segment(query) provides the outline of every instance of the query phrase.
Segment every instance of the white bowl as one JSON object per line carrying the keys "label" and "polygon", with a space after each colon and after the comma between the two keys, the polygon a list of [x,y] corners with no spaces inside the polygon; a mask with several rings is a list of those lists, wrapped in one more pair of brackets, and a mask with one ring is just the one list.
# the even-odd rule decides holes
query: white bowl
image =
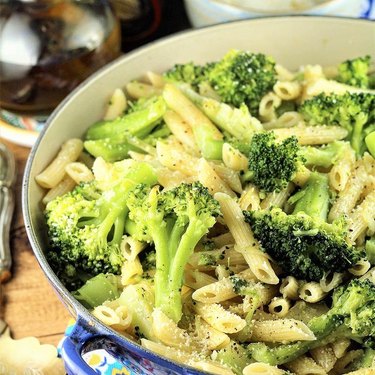
{"label": "white bowl", "polygon": [[[63,142],[70,138],[82,136],[90,125],[102,118],[108,99],[116,88],[125,86],[127,82],[142,76],[147,70],[162,72],[169,68],[175,63],[193,61],[199,64],[220,59],[229,49],[234,48],[264,53],[273,56],[277,62],[292,70],[304,64],[334,65],[344,60],[369,54],[375,59],[375,24],[368,21],[334,18],[297,16],[293,17],[267,18],[230,23],[181,33],[147,45],[114,61],[93,75],[70,94],[52,114],[32,150],[26,167],[23,185],[23,212],[27,233],[35,254],[47,277],[71,312],[78,319],[70,337],[64,341],[64,359],[69,374],[94,374],[82,361],[80,350],[86,347],[87,342],[91,344],[104,337],[124,352],[122,359],[126,362],[126,356],[133,356],[147,360],[148,366],[153,366],[154,374],[167,373],[171,375],[202,375],[203,373],[165,359],[143,348],[107,327],[92,315],[67,291],[49,266],[44,254],[47,248],[44,220],[40,205],[44,192],[36,183],[35,178],[53,159]],[[151,374],[147,371],[133,372],[128,370],[132,373]]]}
{"label": "white bowl", "polygon": [[[298,0],[184,0],[186,10],[191,24],[195,27],[199,27],[236,20],[269,16],[286,15],[309,15],[330,16],[375,19],[375,2],[371,0],[320,0],[319,4],[311,6],[316,1],[312,0],[308,1]],[[302,3],[311,5],[301,6],[293,5],[294,4],[304,4]]]}

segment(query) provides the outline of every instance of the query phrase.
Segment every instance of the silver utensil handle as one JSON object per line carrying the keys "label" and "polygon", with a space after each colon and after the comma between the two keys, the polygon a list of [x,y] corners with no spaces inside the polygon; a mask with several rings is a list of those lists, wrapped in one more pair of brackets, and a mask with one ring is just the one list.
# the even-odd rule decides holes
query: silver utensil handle
{"label": "silver utensil handle", "polygon": [[2,186],[0,189],[0,283],[7,281],[11,275],[10,271],[12,262],[9,240],[10,227],[14,209],[14,196],[12,190],[6,186]]}

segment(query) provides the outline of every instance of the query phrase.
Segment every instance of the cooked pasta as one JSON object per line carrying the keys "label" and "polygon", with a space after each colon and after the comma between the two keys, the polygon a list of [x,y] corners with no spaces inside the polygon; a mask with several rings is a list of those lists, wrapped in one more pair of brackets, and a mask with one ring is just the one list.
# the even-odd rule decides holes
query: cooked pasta
{"label": "cooked pasta", "polygon": [[[375,299],[374,235],[375,231],[375,162],[373,145],[366,136],[373,131],[373,91],[352,86],[336,81],[340,68],[336,66],[329,70],[320,65],[306,65],[293,72],[269,59],[262,70],[251,63],[263,63],[263,54],[251,54],[241,75],[252,74],[244,84],[237,80],[220,92],[221,84],[227,84],[234,78],[223,73],[215,83],[210,80],[221,63],[198,66],[193,63],[179,64],[165,74],[150,71],[115,90],[105,108],[103,120],[89,126],[81,139],[67,140],[50,164],[35,179],[47,191],[43,199],[49,244],[46,257],[66,287],[105,325],[156,354],[199,371],[222,375],[287,374],[371,375],[374,352],[366,346],[373,341],[375,316],[371,308]],[[354,107],[333,109],[345,92],[361,94]],[[330,108],[324,108],[324,95],[337,95]],[[267,78],[260,89],[257,85],[259,77]],[[318,94],[317,107],[308,108]],[[230,51],[229,58],[242,52]]]}
{"label": "cooked pasta", "polygon": [[68,164],[77,160],[83,149],[83,144],[82,140],[73,138],[67,141],[62,145],[60,151],[52,162],[39,174],[35,178],[39,185],[45,188],[52,188],[56,186],[64,177],[66,173],[65,168]]}
{"label": "cooked pasta", "polygon": [[253,326],[253,332],[251,337],[252,341],[273,342],[282,342],[305,341],[310,341],[315,340],[315,336],[313,333],[303,322],[292,319],[281,319],[275,320],[254,321]]}
{"label": "cooked pasta", "polygon": [[103,119],[106,120],[113,120],[120,116],[125,110],[127,107],[127,100],[123,90],[117,88],[114,92],[111,97]]}

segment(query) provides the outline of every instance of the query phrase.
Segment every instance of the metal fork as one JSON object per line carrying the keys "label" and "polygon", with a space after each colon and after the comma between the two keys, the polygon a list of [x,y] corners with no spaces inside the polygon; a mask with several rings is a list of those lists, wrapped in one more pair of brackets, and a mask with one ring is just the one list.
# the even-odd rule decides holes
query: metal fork
{"label": "metal fork", "polygon": [[9,237],[10,227],[15,205],[12,187],[15,181],[16,176],[15,161],[13,154],[10,151],[4,144],[0,143],[0,335],[6,330],[7,326],[6,322],[2,319],[4,306],[3,289],[3,283],[10,279],[11,275],[11,266],[12,262],[9,241]]}

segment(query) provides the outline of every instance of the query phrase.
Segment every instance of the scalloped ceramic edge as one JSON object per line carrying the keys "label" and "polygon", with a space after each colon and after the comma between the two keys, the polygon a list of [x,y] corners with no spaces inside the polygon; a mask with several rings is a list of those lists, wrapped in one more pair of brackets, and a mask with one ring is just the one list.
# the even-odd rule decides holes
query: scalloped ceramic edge
{"label": "scalloped ceramic edge", "polygon": [[193,60],[197,63],[219,59],[231,48],[246,49],[271,55],[280,63],[291,69],[296,69],[302,64],[313,64],[332,65],[353,57],[369,54],[375,59],[375,24],[369,21],[337,18],[296,16],[257,19],[234,22],[176,34],[140,48],[116,60],[94,74],[71,93],[52,114],[32,150],[25,169],[22,193],[23,213],[27,234],[35,254],[48,279],[73,316],[77,318],[77,324],[66,342],[65,360],[67,368],[75,369],[67,373],[95,374],[82,359],[81,352],[88,344],[104,338],[115,345],[126,353],[146,359],[155,369],[162,367],[168,374],[201,374],[201,372],[168,360],[123,337],[100,322],[75,300],[58,279],[48,264],[43,252],[46,248],[44,221],[40,205],[44,192],[35,182],[35,176],[42,171],[56,154],[61,144],[69,138],[82,136],[87,127],[102,117],[107,100],[116,88],[125,86],[128,81],[140,77],[147,70],[161,72],[175,63]]}

